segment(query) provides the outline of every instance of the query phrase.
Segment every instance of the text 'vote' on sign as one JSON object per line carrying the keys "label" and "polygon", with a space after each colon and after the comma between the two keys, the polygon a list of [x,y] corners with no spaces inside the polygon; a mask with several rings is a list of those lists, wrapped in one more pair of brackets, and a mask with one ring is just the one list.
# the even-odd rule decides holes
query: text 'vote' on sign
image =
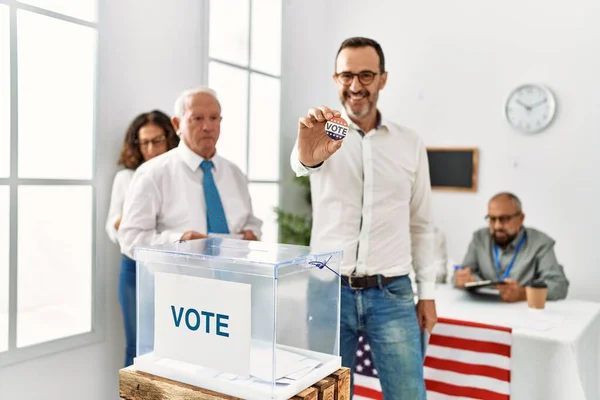
{"label": "text 'vote' on sign", "polygon": [[[173,317],[173,321],[176,327],[180,327],[183,319],[185,323],[184,325],[190,330],[197,331],[202,325],[205,329],[203,331],[208,334],[214,333],[214,334],[225,337],[229,337],[229,333],[224,330],[229,327],[228,323],[229,317],[228,315],[205,311],[198,312],[196,309],[192,308],[184,309],[184,307],[178,307],[178,312],[175,306],[171,305],[171,309]],[[213,328],[211,331],[211,325]]]}

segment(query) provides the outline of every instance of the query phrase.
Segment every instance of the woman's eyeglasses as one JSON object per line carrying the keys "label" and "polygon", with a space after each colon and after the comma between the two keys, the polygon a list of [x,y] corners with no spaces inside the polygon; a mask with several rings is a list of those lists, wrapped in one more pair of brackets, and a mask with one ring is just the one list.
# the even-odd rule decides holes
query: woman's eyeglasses
{"label": "woman's eyeglasses", "polygon": [[151,143],[155,146],[160,144],[167,140],[166,135],[162,135],[149,140],[145,140],[139,141],[141,140],[136,140],[135,143],[142,147],[146,147]]}

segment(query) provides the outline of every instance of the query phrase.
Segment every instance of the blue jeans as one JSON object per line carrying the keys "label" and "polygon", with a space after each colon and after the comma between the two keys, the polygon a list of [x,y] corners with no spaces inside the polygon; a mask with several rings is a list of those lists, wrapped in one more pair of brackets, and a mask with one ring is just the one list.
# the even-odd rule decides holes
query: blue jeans
{"label": "blue jeans", "polygon": [[137,331],[136,320],[136,262],[122,254],[122,258],[119,283],[119,300],[122,310],[126,344],[125,355],[125,367],[133,364],[133,359],[136,355],[136,335]]}
{"label": "blue jeans", "polygon": [[351,389],[353,386],[353,374],[359,335],[363,332],[370,347],[372,360],[377,371],[385,400],[426,400],[423,369],[422,334],[417,321],[413,290],[408,276],[403,276],[384,286],[380,282],[378,287],[354,291],[344,284],[341,290],[341,318],[340,347],[342,358],[342,365],[352,369],[351,380]]}

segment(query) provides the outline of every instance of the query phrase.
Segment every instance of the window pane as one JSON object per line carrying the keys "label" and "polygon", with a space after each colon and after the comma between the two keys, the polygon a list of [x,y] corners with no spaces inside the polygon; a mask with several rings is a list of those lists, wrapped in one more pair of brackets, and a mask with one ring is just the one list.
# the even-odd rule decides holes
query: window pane
{"label": "window pane", "polygon": [[251,73],[250,127],[249,180],[279,180],[279,173],[280,113],[280,80],[255,73]]}
{"label": "window pane", "polygon": [[219,154],[233,162],[246,174],[247,150],[247,117],[248,113],[247,104],[248,82],[248,74],[245,70],[229,66],[216,62],[209,62],[209,86],[217,91],[217,96],[221,105],[223,119],[221,125],[221,132],[217,147]]}
{"label": "window pane", "polygon": [[282,2],[277,0],[252,0],[251,68],[275,75],[280,75],[281,69],[281,50],[282,28]]}
{"label": "window pane", "polygon": [[9,231],[9,186],[0,186],[0,352],[8,350],[8,314],[9,308],[8,304],[9,298],[9,250],[10,246]]}
{"label": "window pane", "polygon": [[278,230],[277,217],[273,207],[278,207],[279,201],[279,184],[263,183],[249,183],[249,189],[252,200],[252,203],[254,214],[263,221],[261,241],[270,242],[278,242]]}
{"label": "window pane", "polygon": [[91,331],[91,299],[92,245],[92,186],[20,186],[18,192],[18,290],[17,317],[17,346],[21,347]]}
{"label": "window pane", "polygon": [[18,21],[19,149],[18,158],[19,178],[91,179],[93,166],[94,96],[96,32],[90,28],[19,10]]}
{"label": "window pane", "polygon": [[0,178],[8,177],[10,172],[10,98],[11,94],[10,87],[10,51],[9,28],[9,18],[8,7],[4,5],[0,5]]}
{"label": "window pane", "polygon": [[95,22],[97,18],[97,0],[18,0],[22,3],[42,8],[47,10],[66,15],[76,18],[92,22]]}
{"label": "window pane", "polygon": [[209,31],[209,57],[224,61],[235,63],[244,66],[248,66],[249,18],[249,0],[217,0],[210,2]]}

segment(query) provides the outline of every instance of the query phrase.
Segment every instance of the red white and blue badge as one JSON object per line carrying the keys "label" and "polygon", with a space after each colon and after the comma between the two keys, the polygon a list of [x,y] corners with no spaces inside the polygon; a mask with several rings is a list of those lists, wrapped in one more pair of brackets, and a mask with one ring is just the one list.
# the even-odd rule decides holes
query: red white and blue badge
{"label": "red white and blue badge", "polygon": [[326,122],[325,129],[326,133],[331,139],[335,140],[339,140],[344,139],[348,132],[348,124],[343,118],[339,117],[335,117],[330,120]]}

